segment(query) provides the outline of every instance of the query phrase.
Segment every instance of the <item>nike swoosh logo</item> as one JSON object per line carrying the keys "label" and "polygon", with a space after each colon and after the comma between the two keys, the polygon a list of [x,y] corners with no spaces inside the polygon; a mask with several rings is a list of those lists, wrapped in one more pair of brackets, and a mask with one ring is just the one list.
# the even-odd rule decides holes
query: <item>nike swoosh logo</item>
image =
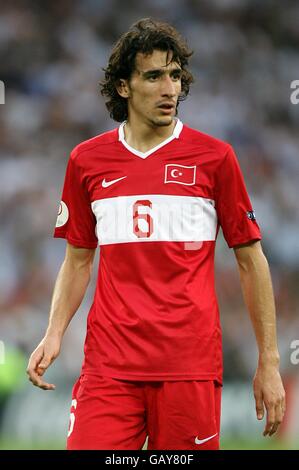
{"label": "nike swoosh logo", "polygon": [[106,182],[105,177],[102,182],[102,187],[106,188],[123,179],[127,177],[128,176],[123,176],[125,177],[121,177],[117,179],[109,181],[107,181]]}
{"label": "nike swoosh logo", "polygon": [[200,440],[196,437],[195,439],[195,443],[199,445],[204,443],[208,441],[216,436],[217,436],[218,433],[215,434],[204,439]]}

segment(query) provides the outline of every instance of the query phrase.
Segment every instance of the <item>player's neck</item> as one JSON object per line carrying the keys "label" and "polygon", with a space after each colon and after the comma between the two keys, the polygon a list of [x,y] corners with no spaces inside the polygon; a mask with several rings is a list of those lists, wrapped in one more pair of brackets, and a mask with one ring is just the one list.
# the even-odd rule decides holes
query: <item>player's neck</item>
{"label": "player's neck", "polygon": [[168,138],[172,136],[175,126],[177,121],[174,118],[170,125],[166,126],[151,126],[145,123],[135,122],[134,123],[134,119],[129,119],[126,123],[124,127],[124,131],[125,141],[133,148],[141,152],[146,152],[151,149],[155,147],[164,141]]}

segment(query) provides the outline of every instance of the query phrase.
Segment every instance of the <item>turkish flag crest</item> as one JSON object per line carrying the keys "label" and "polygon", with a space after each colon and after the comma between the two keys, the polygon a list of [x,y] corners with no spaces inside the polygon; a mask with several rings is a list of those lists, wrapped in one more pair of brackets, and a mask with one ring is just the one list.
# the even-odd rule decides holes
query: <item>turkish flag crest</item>
{"label": "turkish flag crest", "polygon": [[165,167],[165,178],[164,183],[174,183],[186,185],[194,185],[196,176],[196,166],[187,166],[175,164],[166,164]]}

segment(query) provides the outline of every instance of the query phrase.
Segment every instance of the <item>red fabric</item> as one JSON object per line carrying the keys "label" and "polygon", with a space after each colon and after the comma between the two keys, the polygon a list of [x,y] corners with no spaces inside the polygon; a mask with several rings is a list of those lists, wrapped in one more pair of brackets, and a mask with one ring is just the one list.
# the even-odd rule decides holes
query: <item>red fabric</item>
{"label": "red fabric", "polygon": [[106,377],[82,376],[75,385],[73,390],[70,425],[71,432],[67,441],[67,450],[83,450],[87,449],[102,450],[137,450],[142,448],[148,435],[148,450],[219,450],[221,399],[221,386],[212,381],[144,382],[123,381]]}
{"label": "red fabric", "polygon": [[252,206],[246,188],[243,176],[236,156],[232,147],[228,146],[224,157],[215,176],[215,194],[217,215],[225,238],[229,247],[245,243],[249,240],[261,238],[258,225],[255,219],[251,220],[249,216],[252,211]]}
{"label": "red fabric", "polygon": [[[144,159],[133,153],[120,141],[117,128],[80,144],[73,150],[67,169],[62,198],[69,211],[69,217],[65,223],[56,228],[54,236],[66,238],[71,244],[93,249],[97,244],[96,227],[100,242],[103,219],[96,220],[90,205],[107,200],[111,208],[126,197],[136,196],[137,222],[141,224],[133,242],[110,243],[101,245],[97,287],[88,318],[83,372],[130,380],[213,380],[222,381],[222,357],[221,330],[218,307],[214,285],[214,255],[216,238],[220,223],[229,247],[261,239],[260,229],[252,216],[252,208],[236,157],[230,145],[200,132],[184,126],[179,136],[161,146]],[[209,226],[211,217],[215,217],[215,238],[199,241],[151,241],[158,222],[152,219],[148,211],[152,211],[150,195],[171,196],[205,200],[203,212]],[[176,165],[177,169],[184,167],[196,167],[184,182],[164,182],[168,165]],[[171,176],[175,179],[179,175],[177,171]],[[195,179],[194,184],[190,184],[192,175]],[[147,205],[141,206],[146,199]]]}

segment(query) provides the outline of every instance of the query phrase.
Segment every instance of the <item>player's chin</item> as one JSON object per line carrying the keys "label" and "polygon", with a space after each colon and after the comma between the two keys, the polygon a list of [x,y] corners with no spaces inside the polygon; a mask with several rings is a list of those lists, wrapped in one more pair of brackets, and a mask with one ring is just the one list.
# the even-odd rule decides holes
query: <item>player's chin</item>
{"label": "player's chin", "polygon": [[162,115],[158,116],[155,120],[155,124],[159,126],[168,126],[172,123],[174,118],[174,114],[172,115]]}

